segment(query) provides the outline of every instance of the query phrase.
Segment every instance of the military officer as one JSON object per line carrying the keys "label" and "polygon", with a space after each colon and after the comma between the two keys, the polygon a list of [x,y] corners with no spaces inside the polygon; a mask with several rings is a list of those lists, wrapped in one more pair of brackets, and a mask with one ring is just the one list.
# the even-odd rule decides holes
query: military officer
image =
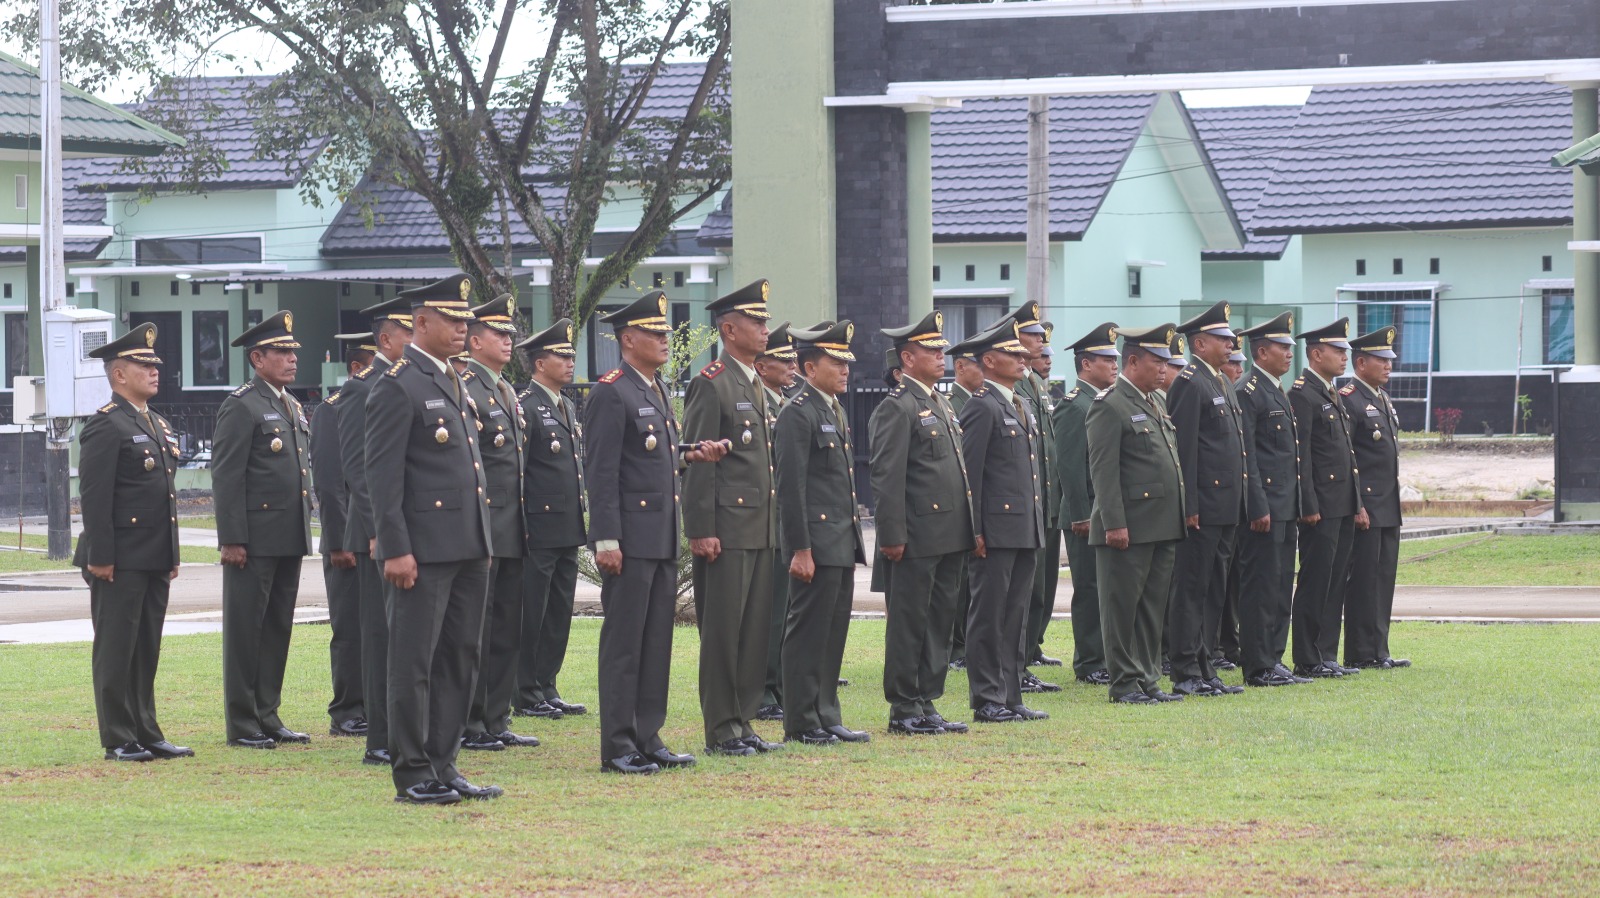
{"label": "military officer", "polygon": [[72,558],[89,586],[93,624],[92,678],[99,733],[107,761],[145,761],[193,756],[193,750],[168,742],[157,722],[153,692],[171,580],[177,576],[180,562],[174,478],[179,448],[167,421],[147,405],[158,391],[162,361],[154,352],[156,325],[147,323],[89,352],[89,357],[102,360],[113,398],[84,422],[79,439],[80,499],[83,527]]}
{"label": "military officer", "polygon": [[684,434],[687,442],[724,441],[733,448],[719,465],[687,468],[683,480],[683,524],[692,550],[695,606],[701,635],[699,685],[707,751],[740,757],[783,747],[762,739],[750,725],[760,706],[766,676],[776,527],[776,508],[771,433],[765,396],[753,367],[757,355],[767,346],[768,281],[760,280],[707,304],[723,344],[723,353],[689,382],[684,402]]}
{"label": "military officer", "polygon": [[[332,633],[329,646],[333,694],[329,707],[331,736],[366,737],[368,727],[363,699],[359,589],[356,555],[345,546],[347,487],[341,463],[338,418],[341,391],[336,390],[312,411],[309,454],[321,532],[319,544]],[[369,366],[377,350],[372,333],[335,335],[347,373],[351,376]]]}
{"label": "military officer", "polygon": [[[1218,632],[1211,643],[1213,650],[1212,664],[1215,670],[1234,670],[1238,668],[1237,660],[1240,656],[1238,604],[1240,587],[1240,577],[1238,552],[1239,536],[1235,536],[1235,551],[1229,562],[1223,606]],[[1236,390],[1243,376],[1243,366],[1246,360],[1240,348],[1240,341],[1236,338],[1233,342],[1233,349],[1221,370],[1231,387]],[[1237,532],[1242,535],[1248,526],[1248,521],[1241,521]]]}
{"label": "military officer", "polygon": [[946,651],[966,556],[974,546],[971,494],[955,413],[935,386],[945,372],[944,351],[950,344],[942,335],[943,315],[937,310],[908,325],[881,331],[894,343],[904,376],[874,411],[869,422],[871,486],[876,500],[877,547],[871,589],[885,594],[887,611],[883,689],[890,706],[889,733],[908,735],[938,735],[947,732],[967,732],[967,724],[942,718],[934,704],[943,694],[949,667]]}
{"label": "military officer", "polygon": [[471,317],[471,280],[459,273],[399,294],[412,306],[414,341],[372,386],[367,401],[365,458],[376,532],[374,559],[382,565],[389,616],[388,683],[388,733],[397,803],[452,804],[465,798],[492,799],[503,793],[499,787],[473,785],[455,767],[474,692],[493,550],[488,487],[478,443],[478,421],[488,419],[487,409],[479,409],[448,360],[462,349]]}
{"label": "military officer", "polygon": [[885,367],[883,375],[883,380],[886,386],[892,389],[900,384],[903,372],[900,358],[894,347],[890,346],[886,351],[885,358]]}
{"label": "military officer", "polygon": [[1244,507],[1246,449],[1243,444],[1240,413],[1232,386],[1219,369],[1231,352],[1234,335],[1230,328],[1228,303],[1219,302],[1177,327],[1188,341],[1189,363],[1168,386],[1167,408],[1175,428],[1181,468],[1184,475],[1187,537],[1177,550],[1173,604],[1169,610],[1167,640],[1174,693],[1185,695],[1210,696],[1242,692],[1242,687],[1223,684],[1212,665],[1213,645],[1225,601],[1227,573]]}
{"label": "military officer", "polygon": [[1282,662],[1289,632],[1300,504],[1299,442],[1289,399],[1280,380],[1291,368],[1294,354],[1293,315],[1287,311],[1272,320],[1240,332],[1250,343],[1252,370],[1234,389],[1242,414],[1247,465],[1245,525],[1240,528],[1236,562],[1240,575],[1238,604],[1240,659],[1247,686],[1265,687],[1310,682],[1293,674]]}
{"label": "military officer", "polygon": [[1305,341],[1308,366],[1288,392],[1301,447],[1299,473],[1302,503],[1299,521],[1300,565],[1292,606],[1294,675],[1316,678],[1337,678],[1360,670],[1341,666],[1336,659],[1347,569],[1356,526],[1367,522],[1352,442],[1350,417],[1333,388],[1334,380],[1345,372],[1349,350],[1347,317],[1329,325],[1304,332],[1298,338]]}
{"label": "military officer", "polygon": [[563,700],[556,683],[567,650],[576,585],[578,548],[586,541],[582,435],[574,405],[561,391],[573,382],[576,356],[571,319],[564,319],[516,344],[525,353],[532,383],[519,399],[530,437],[525,455],[524,494],[529,551],[524,566],[524,603],[516,705],[518,713],[551,719],[585,714],[586,706]]}
{"label": "military officer", "polygon": [[841,321],[791,332],[805,375],[803,388],[779,416],[775,436],[781,550],[779,558],[792,581],[782,648],[785,740],[817,745],[871,741],[868,733],[844,727],[838,697],[838,681],[852,608],[855,565],[866,563],[857,505],[851,431],[838,397],[848,390],[853,323]]}
{"label": "military officer", "polygon": [[1242,379],[1246,358],[1241,349],[1241,345],[1237,337],[1232,343],[1233,347],[1227,359],[1221,367],[1222,372],[1231,385],[1237,385]]}
{"label": "military officer", "polygon": [[223,660],[227,739],[232,746],[273,749],[279,742],[306,743],[310,737],[285,726],[278,714],[303,557],[310,551],[311,485],[308,454],[310,430],[300,403],[286,392],[298,370],[292,314],[283,310],[241,334],[231,345],[245,348],[256,376],[228,396],[217,411],[212,464],[214,500],[223,574]]}
{"label": "military officer", "polygon": [[970,465],[975,546],[971,563],[967,666],[970,702],[976,721],[994,723],[1048,718],[1047,714],[1024,706],[1021,693],[1030,645],[1026,629],[1036,566],[1045,539],[1044,488],[1038,470],[1039,444],[1043,437],[1031,409],[1014,387],[1026,378],[1028,351],[1018,338],[1022,325],[1008,318],[969,341],[984,368],[985,384],[976,391],[959,416],[963,455]]}
{"label": "military officer", "polygon": [[[954,358],[954,380],[947,398],[954,413],[958,415],[975,390],[983,385],[983,372],[971,349],[958,346],[952,348],[949,354]],[[965,668],[966,639],[966,621],[970,605],[970,594],[967,568],[963,566],[961,577],[957,592],[957,603],[954,618],[950,653],[950,670],[960,670]]]}
{"label": "military officer", "polygon": [[1163,412],[1165,412],[1171,382],[1188,366],[1189,361],[1185,354],[1187,348],[1185,338],[1180,334],[1175,334],[1168,346],[1170,357],[1160,370],[1157,388],[1153,394],[1162,404]]}
{"label": "military officer", "polygon": [[1183,699],[1160,690],[1160,640],[1177,548],[1185,533],[1183,483],[1173,425],[1154,395],[1169,356],[1176,329],[1170,322],[1141,332],[1123,330],[1122,371],[1110,387],[1098,392],[1086,418],[1090,474],[1095,497],[1090,522],[1089,544],[1095,547],[1102,627],[1112,703],[1148,704]]}
{"label": "military officer", "polygon": [[374,557],[375,523],[366,463],[367,400],[375,380],[403,355],[412,338],[413,320],[410,301],[398,297],[360,310],[372,320],[377,351],[370,364],[355,372],[341,389],[337,411],[339,455],[346,487],[344,547],[355,555],[359,597],[363,695],[368,727],[362,763],[390,768],[393,760],[388,750],[388,624],[381,567]]}
{"label": "military officer", "polygon": [[1388,669],[1410,666],[1410,660],[1391,657],[1388,641],[1398,557],[1399,534],[1402,521],[1398,479],[1398,416],[1385,388],[1393,367],[1396,327],[1386,326],[1351,340],[1355,379],[1338,392],[1350,420],[1355,461],[1361,472],[1361,500],[1366,517],[1365,526],[1358,520],[1353,537],[1345,596],[1345,633],[1344,662],[1346,667]]}
{"label": "military officer", "polygon": [[[656,291],[601,319],[613,326],[623,364],[599,378],[583,407],[584,463],[589,500],[591,549],[602,576],[601,599],[604,615],[599,645],[600,743],[602,772],[649,774],[695,763],[693,755],[671,753],[658,734],[666,715],[678,559],[678,429],[666,386],[657,371],[669,358],[666,294]],[[707,440],[681,455],[685,462],[716,462],[728,452],[727,445]]]}
{"label": "military officer", "polygon": [[503,374],[513,355],[516,335],[511,294],[503,294],[473,309],[467,332],[469,370],[461,378],[478,413],[478,447],[483,466],[493,554],[490,561],[487,606],[484,614],[479,667],[463,747],[472,750],[499,750],[506,747],[538,747],[538,738],[512,733],[510,717],[515,690],[524,614],[523,571],[528,542],[524,509],[524,447],[527,438],[523,413],[512,387]]}
{"label": "military officer", "polygon": [[[770,425],[775,428],[776,418],[788,401],[789,391],[794,387],[797,370],[797,357],[787,321],[769,329],[766,349],[757,355],[754,367],[764,392]],[[787,620],[789,574],[786,566],[776,559],[773,565],[772,609],[770,618],[765,689],[755,718],[759,720],[783,720],[781,673],[781,647]]]}
{"label": "military officer", "polygon": [[1073,592],[1071,618],[1074,636],[1074,673],[1079,682],[1096,685],[1110,685],[1100,624],[1100,602],[1095,564],[1095,552],[1087,542],[1094,495],[1089,469],[1086,419],[1095,395],[1114,384],[1118,370],[1115,322],[1102,323],[1073,344],[1076,381],[1053,410],[1057,478],[1062,493],[1058,519],[1067,526],[1065,534]]}

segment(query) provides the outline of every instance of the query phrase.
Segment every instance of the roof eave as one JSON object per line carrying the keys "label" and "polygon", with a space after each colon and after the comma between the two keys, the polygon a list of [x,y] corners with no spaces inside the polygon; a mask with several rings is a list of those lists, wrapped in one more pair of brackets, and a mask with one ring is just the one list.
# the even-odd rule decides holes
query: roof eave
{"label": "roof eave", "polygon": [[1253,227],[1251,231],[1258,236],[1284,236],[1326,234],[1371,233],[1384,233],[1396,231],[1431,231],[1569,226],[1573,223],[1571,216],[1561,217],[1544,217],[1520,219],[1500,219],[1445,222],[1419,222],[1415,221],[1375,222],[1351,225],[1327,226],[1308,226],[1286,225]]}

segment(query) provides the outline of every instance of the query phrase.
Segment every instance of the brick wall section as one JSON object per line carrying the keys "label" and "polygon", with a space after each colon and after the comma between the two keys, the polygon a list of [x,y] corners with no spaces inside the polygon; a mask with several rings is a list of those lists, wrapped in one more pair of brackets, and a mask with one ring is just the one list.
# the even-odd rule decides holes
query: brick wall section
{"label": "brick wall section", "polygon": [[[1600,57],[1600,0],[1454,0],[1446,2],[1268,9],[1006,19],[893,24],[887,27],[888,81],[922,81],[1339,67],[1339,53],[1348,54],[1348,66],[1377,66],[1554,59]],[[837,44],[838,94],[875,93],[882,89],[850,89],[876,68],[867,41]],[[842,0],[837,14],[842,22],[849,0]]]}
{"label": "brick wall section", "polygon": [[875,379],[882,371],[884,340],[877,332],[882,328],[903,325],[908,315],[908,270],[906,153],[905,114],[898,109],[870,108],[842,108],[835,111],[837,308],[839,317],[855,322],[857,364],[852,368],[862,376]]}
{"label": "brick wall section", "polygon": [[889,79],[889,59],[887,47],[887,25],[884,8],[903,4],[902,0],[834,0],[835,93],[841,95],[862,95],[883,94]]}

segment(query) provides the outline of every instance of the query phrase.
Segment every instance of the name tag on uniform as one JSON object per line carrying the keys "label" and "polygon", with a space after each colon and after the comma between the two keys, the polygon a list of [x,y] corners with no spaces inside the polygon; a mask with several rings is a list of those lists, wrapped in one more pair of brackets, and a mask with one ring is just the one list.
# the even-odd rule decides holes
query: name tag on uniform
{"label": "name tag on uniform", "polygon": [[1333,403],[1327,403],[1322,405],[1322,410],[1328,410],[1333,408]]}
{"label": "name tag on uniform", "polygon": [[820,430],[823,432],[832,433],[836,433],[837,429],[835,425],[825,423],[820,425]]}
{"label": "name tag on uniform", "polygon": [[557,426],[557,422],[552,418],[546,418],[541,419],[541,425],[553,427]]}
{"label": "name tag on uniform", "polygon": [[490,410],[490,418],[497,417],[503,417],[505,414],[503,410],[497,407]]}
{"label": "name tag on uniform", "polygon": [[425,409],[432,409],[443,408],[446,404],[446,400],[442,399],[425,400]]}
{"label": "name tag on uniform", "polygon": [[1366,410],[1367,416],[1372,417],[1379,417],[1381,414],[1379,410],[1373,407],[1369,406]]}
{"label": "name tag on uniform", "polygon": [[937,419],[930,417],[924,417],[918,419],[919,426],[930,426],[938,423]]}
{"label": "name tag on uniform", "polygon": [[641,417],[654,416],[658,414],[657,408],[652,407],[646,407],[638,409],[638,416]]}
{"label": "name tag on uniform", "polygon": [[1131,416],[1130,421],[1134,423],[1143,422],[1148,420],[1148,415],[1144,413],[1140,413]]}
{"label": "name tag on uniform", "polygon": [[274,412],[269,413],[264,413],[262,417],[264,421],[271,421],[282,420],[281,414]]}
{"label": "name tag on uniform", "polygon": [[1217,396],[1212,399],[1213,404],[1219,406],[1224,405],[1226,401],[1225,397],[1221,396]]}
{"label": "name tag on uniform", "polygon": [[1281,416],[1288,414],[1282,410],[1268,410],[1268,417]]}
{"label": "name tag on uniform", "polygon": [[749,402],[736,402],[736,410],[743,411],[753,410],[754,408],[753,404]]}
{"label": "name tag on uniform", "polygon": [[1003,424],[1010,426],[1016,426],[1019,422],[1015,419],[1003,418]]}
{"label": "name tag on uniform", "polygon": [[151,441],[151,439],[148,435],[142,434],[137,434],[132,437],[132,442],[136,444],[141,443],[146,443]]}

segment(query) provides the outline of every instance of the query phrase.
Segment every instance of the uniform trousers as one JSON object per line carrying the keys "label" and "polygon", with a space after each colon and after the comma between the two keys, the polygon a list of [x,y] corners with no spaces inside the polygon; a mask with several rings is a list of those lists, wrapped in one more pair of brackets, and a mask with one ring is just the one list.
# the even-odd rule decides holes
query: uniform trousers
{"label": "uniform trousers", "polygon": [[758,712],[766,678],[774,552],[770,549],[724,549],[713,563],[697,556],[693,561],[694,593],[701,641],[699,660],[699,692],[707,746],[754,735],[750,722]]}
{"label": "uniform trousers", "polygon": [[916,718],[937,712],[933,703],[943,696],[949,660],[949,639],[959,586],[963,581],[967,550],[938,555],[902,558],[900,562],[879,561],[886,601],[886,637],[883,687],[892,720]]}
{"label": "uniform trousers", "polygon": [[1102,631],[1112,700],[1136,691],[1150,692],[1159,686],[1162,634],[1179,540],[1137,543],[1122,551],[1105,546],[1094,546],[1100,598]]}
{"label": "uniform trousers", "polygon": [[1211,662],[1225,598],[1228,566],[1233,553],[1237,524],[1202,525],[1196,529],[1190,529],[1177,549],[1173,603],[1168,612],[1168,656],[1171,662],[1171,677],[1174,683],[1193,678],[1210,679],[1216,675]]}
{"label": "uniform trousers", "polygon": [[223,669],[227,739],[234,740],[260,733],[270,735],[282,726],[279,710],[303,556],[269,556],[249,554],[244,566],[223,565]]}
{"label": "uniform trousers", "polygon": [[91,667],[99,733],[103,748],[113,748],[129,742],[148,744],[166,740],[156,720],[153,686],[158,667],[163,625],[168,602],[170,571],[137,571],[118,568],[114,572],[114,582],[103,581],[84,570],[83,575],[89,586],[94,635]]}
{"label": "uniform trousers", "polygon": [[523,593],[524,603],[521,627],[521,650],[518,656],[515,702],[517,708],[529,709],[547,700],[560,698],[556,680],[564,662],[570,635],[577,570],[577,548],[531,548],[523,563]]}
{"label": "uniform trousers", "polygon": [[523,582],[524,559],[495,557],[490,560],[488,579],[488,596],[480,642],[481,659],[466,728],[468,735],[490,734],[497,735],[510,730],[512,705],[515,690],[524,611]]}
{"label": "uniform trousers", "polygon": [[1095,550],[1088,543],[1087,538],[1076,535],[1069,530],[1064,531],[1070,573],[1074,592],[1071,603],[1071,619],[1074,638],[1073,668],[1076,677],[1085,677],[1099,670],[1106,669],[1105,651],[1103,642],[1096,556]]}
{"label": "uniform trousers", "polygon": [[329,717],[335,725],[366,716],[363,697],[359,594],[359,576],[356,568],[336,568],[325,554],[322,559],[323,575],[328,601],[331,635],[329,646],[332,694],[328,709]]}
{"label": "uniform trousers", "polygon": [[382,577],[380,565],[369,554],[356,552],[363,693],[368,725],[366,747],[368,751],[388,749],[388,672],[389,632],[385,582]]}
{"label": "uniform trousers", "polygon": [[838,680],[848,633],[853,596],[855,570],[853,566],[817,566],[811,582],[805,583],[791,578],[781,661],[782,681],[785,685],[784,728],[786,736],[795,737],[809,730],[842,725],[842,715],[838,698]]}
{"label": "uniform trousers", "polygon": [[1354,530],[1354,517],[1347,515],[1338,517],[1322,517],[1316,525],[1299,524],[1300,567],[1293,599],[1292,616],[1293,661],[1296,667],[1309,668],[1325,662],[1335,662],[1345,587]]}
{"label": "uniform trousers", "polygon": [[775,549],[774,560],[772,565],[773,583],[771,614],[769,621],[769,632],[766,683],[761,699],[761,705],[783,705],[782,670],[781,649],[787,627],[787,611],[789,603],[790,579],[786,564],[780,562]]}
{"label": "uniform trousers", "polygon": [[974,558],[970,565],[972,600],[969,612],[967,665],[970,705],[976,711],[988,702],[1011,707],[1021,704],[1020,679],[1028,651],[1026,627],[1034,581],[1034,570],[1041,552],[1037,549],[1010,549],[988,548],[986,558]]}
{"label": "uniform trousers", "polygon": [[604,615],[598,651],[601,743],[601,761],[623,758],[635,753],[648,754],[665,746],[658,734],[666,716],[674,617],[676,609],[676,561],[624,557],[620,575],[602,573],[601,601]]}
{"label": "uniform trousers", "polygon": [[1062,531],[1048,527],[1045,532],[1046,545],[1038,551],[1026,626],[1025,666],[1041,653],[1045,633],[1052,618],[1059,579]]}
{"label": "uniform trousers", "polygon": [[1400,526],[1353,530],[1349,574],[1345,594],[1345,639],[1344,658],[1347,665],[1390,658],[1388,638],[1397,570]]}
{"label": "uniform trousers", "polygon": [[1274,519],[1268,532],[1257,533],[1244,526],[1239,533],[1238,562],[1240,585],[1238,602],[1240,665],[1247,676],[1275,667],[1282,662],[1287,643],[1292,609],[1298,527],[1294,522]]}

